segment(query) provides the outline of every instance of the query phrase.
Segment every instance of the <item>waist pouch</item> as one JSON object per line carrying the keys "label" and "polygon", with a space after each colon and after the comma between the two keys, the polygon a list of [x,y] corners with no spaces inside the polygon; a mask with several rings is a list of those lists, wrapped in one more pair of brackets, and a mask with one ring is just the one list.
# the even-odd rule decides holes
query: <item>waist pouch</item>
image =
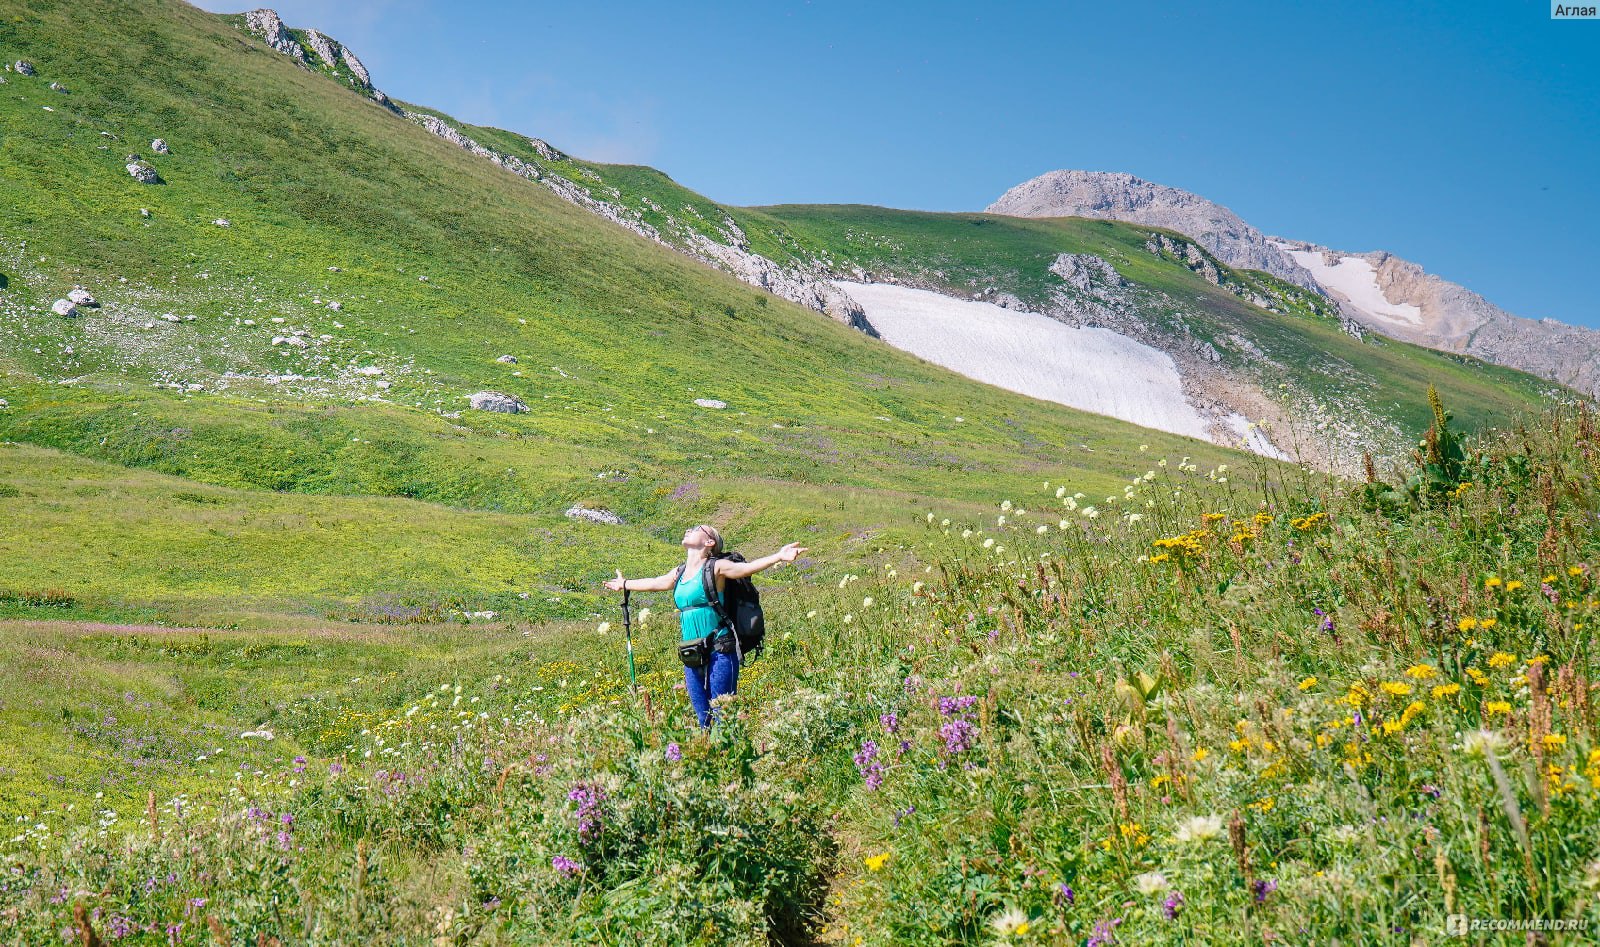
{"label": "waist pouch", "polygon": [[682,642],[678,646],[678,654],[685,667],[692,668],[703,667],[711,662],[713,652],[736,653],[736,645],[733,634],[722,635],[722,628],[708,635]]}

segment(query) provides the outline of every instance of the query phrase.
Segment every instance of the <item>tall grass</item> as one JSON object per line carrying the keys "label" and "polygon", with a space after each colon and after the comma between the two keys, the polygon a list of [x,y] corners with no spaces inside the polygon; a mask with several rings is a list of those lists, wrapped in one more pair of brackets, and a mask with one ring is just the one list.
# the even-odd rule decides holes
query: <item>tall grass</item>
{"label": "tall grass", "polygon": [[557,667],[545,679],[567,687],[559,710],[525,683],[490,677],[422,692],[315,759],[241,775],[214,811],[167,804],[159,826],[20,834],[9,843],[2,917],[10,939],[36,943],[71,934],[76,903],[102,936],[152,943],[204,943],[215,923],[236,941],[442,943],[758,943],[816,938],[851,943],[1435,942],[1450,916],[1600,920],[1596,806],[1600,801],[1600,739],[1593,698],[1600,434],[1586,409],[1567,409],[1464,449],[1449,489],[1343,483],[1309,475],[1282,483],[1155,457],[1114,497],[1077,497],[1044,485],[1035,496],[997,497],[992,521],[926,523],[926,540],[839,580],[785,625],[710,737],[696,733],[665,668],[646,678],[647,698]]}

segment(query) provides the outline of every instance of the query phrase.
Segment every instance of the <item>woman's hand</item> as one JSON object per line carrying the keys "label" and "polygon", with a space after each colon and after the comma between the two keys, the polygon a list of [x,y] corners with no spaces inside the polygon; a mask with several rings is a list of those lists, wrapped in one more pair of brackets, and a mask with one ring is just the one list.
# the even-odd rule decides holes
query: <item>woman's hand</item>
{"label": "woman's hand", "polygon": [[610,579],[605,582],[604,587],[612,591],[622,591],[626,581],[623,576],[622,570],[618,569],[615,578]]}
{"label": "woman's hand", "polygon": [[778,560],[784,562],[792,562],[800,555],[807,551],[807,547],[802,547],[797,543],[790,543],[781,548],[776,554]]}

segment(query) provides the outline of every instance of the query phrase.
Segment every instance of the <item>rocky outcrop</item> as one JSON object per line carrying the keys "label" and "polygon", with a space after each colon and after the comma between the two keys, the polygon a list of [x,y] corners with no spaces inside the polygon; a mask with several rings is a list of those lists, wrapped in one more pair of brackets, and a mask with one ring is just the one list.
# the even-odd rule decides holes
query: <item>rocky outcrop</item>
{"label": "rocky outcrop", "polygon": [[269,47],[294,59],[302,64],[306,64],[307,58],[305,50],[289,33],[284,23],[275,11],[263,8],[245,13],[244,18],[248,30],[263,40]]}
{"label": "rocky outcrop", "polygon": [[469,403],[472,409],[483,411],[502,413],[522,413],[528,410],[526,405],[521,401],[513,396],[504,393],[491,391],[480,391],[469,396]]}
{"label": "rocky outcrop", "polygon": [[67,296],[67,300],[72,304],[76,306],[83,306],[93,308],[98,308],[99,304],[93,295],[83,288],[79,287],[70,291]]}
{"label": "rocky outcrop", "polygon": [[[1431,348],[1472,356],[1488,362],[1522,370],[1593,396],[1600,395],[1600,331],[1571,326],[1550,319],[1532,320],[1506,312],[1471,290],[1425,271],[1421,266],[1383,251],[1347,253],[1304,242],[1279,240],[1280,249],[1308,263],[1314,275],[1319,275],[1347,318],[1364,329]],[[1355,283],[1343,273],[1353,265],[1364,279]]]}
{"label": "rocky outcrop", "polygon": [[14,65],[14,69],[18,74],[31,77],[36,75],[36,70],[32,63],[26,60],[18,60]]}
{"label": "rocky outcrop", "polygon": [[875,337],[879,334],[870,324],[862,307],[844,291],[819,277],[780,267],[772,261],[741,246],[718,243],[701,234],[694,233],[689,236],[689,250],[692,255],[730,273],[745,282],[806,307],[822,313]]}
{"label": "rocky outcrop", "polygon": [[170,148],[164,139],[158,138],[151,141],[151,150],[158,155],[166,155],[170,154]]}
{"label": "rocky outcrop", "polygon": [[56,314],[63,317],[72,317],[78,314],[77,309],[73,303],[67,299],[57,299],[52,306],[52,311]]}
{"label": "rocky outcrop", "polygon": [[1109,287],[1122,287],[1127,283],[1109,262],[1098,256],[1087,254],[1073,254],[1061,253],[1048,269],[1059,276],[1071,287],[1082,292],[1089,292]]}
{"label": "rocky outcrop", "polygon": [[1249,225],[1229,209],[1189,192],[1149,182],[1125,173],[1060,170],[1047,173],[1013,187],[985,210],[989,213],[1023,217],[1054,217],[1075,216],[1140,223],[1185,233],[1229,266],[1264,271],[1311,289],[1317,285],[1308,272],[1279,250],[1267,236]]}
{"label": "rocky outcrop", "polygon": [[350,73],[363,88],[372,89],[371,75],[364,65],[349,48],[341,45],[339,53],[340,58]]}
{"label": "rocky outcrop", "polygon": [[317,30],[311,29],[304,31],[307,46],[328,68],[333,69],[337,68],[339,61],[339,44]]}

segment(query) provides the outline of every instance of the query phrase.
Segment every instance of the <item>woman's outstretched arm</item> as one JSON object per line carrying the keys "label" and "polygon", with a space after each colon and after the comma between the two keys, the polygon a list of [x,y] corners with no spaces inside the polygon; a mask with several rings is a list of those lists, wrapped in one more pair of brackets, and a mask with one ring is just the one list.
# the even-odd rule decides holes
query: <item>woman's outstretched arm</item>
{"label": "woman's outstretched arm", "polygon": [[672,589],[677,575],[677,570],[652,578],[624,578],[620,568],[615,578],[607,580],[604,584],[605,588],[614,591],[622,590],[625,582],[628,591],[664,591]]}
{"label": "woman's outstretched arm", "polygon": [[721,559],[716,560],[717,573],[727,578],[734,579],[744,578],[766,569],[780,562],[790,562],[807,551],[806,547],[802,547],[797,543],[790,543],[781,548],[778,552],[758,559],[742,563]]}

